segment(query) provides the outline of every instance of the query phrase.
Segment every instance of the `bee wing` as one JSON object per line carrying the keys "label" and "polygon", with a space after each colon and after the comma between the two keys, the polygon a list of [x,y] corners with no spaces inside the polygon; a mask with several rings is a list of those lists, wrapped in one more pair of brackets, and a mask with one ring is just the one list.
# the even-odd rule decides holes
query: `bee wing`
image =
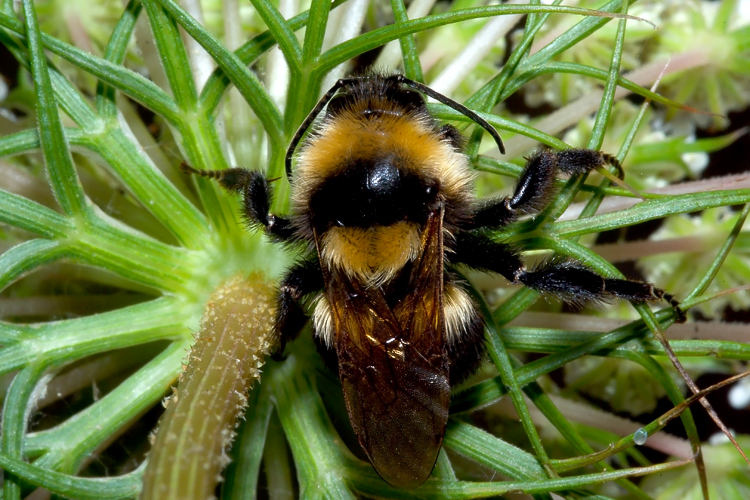
{"label": "bee wing", "polygon": [[450,398],[448,365],[444,339],[442,211],[430,215],[422,235],[422,251],[412,267],[407,295],[391,307],[380,287],[367,287],[337,270],[329,271],[327,291],[334,318],[340,376],[350,420],[361,445],[377,472],[392,486],[406,488],[419,486],[429,477],[440,449],[447,421]]}

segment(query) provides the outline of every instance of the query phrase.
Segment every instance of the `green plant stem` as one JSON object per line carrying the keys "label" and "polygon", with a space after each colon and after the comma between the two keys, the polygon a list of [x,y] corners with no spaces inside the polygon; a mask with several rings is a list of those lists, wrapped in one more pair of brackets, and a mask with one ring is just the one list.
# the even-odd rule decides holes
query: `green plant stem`
{"label": "green plant stem", "polygon": [[[1,449],[4,456],[18,459],[22,457],[22,445],[26,430],[28,419],[32,410],[33,400],[33,394],[41,380],[48,365],[44,363],[30,363],[15,376],[6,396],[3,409]],[[12,475],[4,477],[2,494],[4,500],[20,500],[21,490],[20,478]]]}

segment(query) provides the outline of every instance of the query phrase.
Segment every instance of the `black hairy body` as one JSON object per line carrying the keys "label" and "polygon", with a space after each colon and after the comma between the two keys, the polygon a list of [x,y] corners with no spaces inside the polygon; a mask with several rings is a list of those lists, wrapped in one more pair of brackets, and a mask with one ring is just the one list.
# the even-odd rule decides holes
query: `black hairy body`
{"label": "black hairy body", "polygon": [[[282,351],[309,319],[301,302],[312,297],[312,322],[318,344],[337,365],[351,422],[363,449],[379,474],[394,487],[412,488],[425,482],[432,470],[446,429],[451,386],[475,371],[484,354],[483,317],[454,269],[461,265],[504,276],[507,280],[573,302],[619,298],[636,301],[667,300],[677,308],[674,298],[649,283],[603,277],[579,263],[553,260],[533,270],[527,269],[517,251],[488,237],[520,216],[543,208],[551,196],[557,173],[578,174],[609,164],[620,167],[612,157],[594,150],[575,149],[558,152],[542,149],[530,157],[511,197],[477,201],[473,193],[473,174],[462,151],[463,139],[453,126],[440,124],[428,113],[421,92],[462,112],[488,130],[503,151],[499,136],[487,122],[458,103],[400,75],[374,75],[340,80],[321,100],[292,140],[286,166],[292,185],[292,213],[287,217],[269,214],[271,188],[260,172],[241,169],[198,171],[186,166],[184,170],[217,179],[227,190],[243,194],[244,216],[278,242],[303,243],[309,252],[286,273],[280,285],[276,326]],[[292,156],[299,142],[295,175],[291,178]],[[327,104],[324,116],[312,127],[313,121]]]}

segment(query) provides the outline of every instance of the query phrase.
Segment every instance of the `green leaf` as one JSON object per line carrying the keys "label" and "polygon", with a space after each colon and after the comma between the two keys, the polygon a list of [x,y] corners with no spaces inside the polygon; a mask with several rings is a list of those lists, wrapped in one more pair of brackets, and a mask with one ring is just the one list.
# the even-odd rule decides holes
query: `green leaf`
{"label": "green leaf", "polygon": [[[197,94],[194,81],[189,70],[190,62],[180,36],[175,20],[169,16],[157,0],[146,0],[142,2],[148,15],[148,19],[157,49],[171,90],[177,105],[183,112],[197,112]],[[191,78],[185,78],[186,74],[190,74]]]}
{"label": "green leaf", "polygon": [[74,226],[69,220],[50,209],[26,198],[0,189],[0,221],[30,232],[49,238],[62,238],[74,230]]}
{"label": "green leaf", "polygon": [[[97,57],[87,52],[60,41],[48,35],[40,34],[41,41],[47,49],[95,76],[101,80],[128,95],[172,123],[175,121],[178,110],[173,100],[160,88],[153,82],[142,76],[118,64]],[[22,36],[25,32],[21,23],[4,13],[0,13],[0,26],[12,31]],[[121,33],[117,30],[115,36]]]}
{"label": "green leaf", "polygon": [[[191,339],[184,338],[171,344],[152,360],[98,401],[54,428],[28,437],[24,443],[24,453],[29,454],[39,454],[42,450],[47,452],[34,462],[35,466],[42,467],[48,470],[63,469],[73,471],[79,469],[82,463],[113,436],[126,427],[136,418],[162,399],[181,371],[181,364],[189,347]],[[166,330],[174,336],[181,332]],[[138,477],[139,490],[141,477],[139,472]]]}
{"label": "green leaf", "polygon": [[[25,367],[14,376],[6,395],[3,408],[2,431],[1,438],[2,452],[0,456],[9,460],[21,457],[22,444],[32,403],[32,396],[44,373],[46,366],[42,363],[34,362]],[[19,478],[11,474],[4,477],[3,486],[3,496],[5,500],[20,500],[21,486]]]}
{"label": "green leaf", "polygon": [[482,465],[507,476],[513,479],[542,479],[546,477],[544,469],[533,455],[505,442],[483,430],[452,418],[449,422],[446,431],[444,445],[454,451]]}
{"label": "green leaf", "polygon": [[135,498],[140,491],[141,477],[141,470],[122,476],[111,478],[82,478],[43,469],[31,464],[15,459],[4,454],[0,454],[0,467],[32,484],[46,489],[59,495],[80,500],[122,500]]}
{"label": "green leaf", "polygon": [[[282,131],[280,114],[267,93],[258,79],[235,54],[225,48],[204,28],[184,11],[181,7],[171,0],[158,0],[163,8],[209,53],[230,80],[237,88],[251,107],[263,124],[265,131],[274,143],[280,144],[285,143],[285,136]],[[195,108],[191,91],[190,105],[186,107],[186,103],[181,105],[184,109],[189,110]],[[167,57],[169,68],[178,64],[178,60],[172,61],[172,57]],[[159,16],[160,22],[168,22]],[[179,65],[173,72],[179,72]]]}
{"label": "green leaf", "polygon": [[750,190],[746,189],[718,191],[669,196],[671,197],[644,201],[632,207],[612,213],[598,215],[583,219],[571,221],[557,222],[546,229],[552,235],[562,237],[570,237],[600,232],[616,228],[628,226],[662,217],[723,206],[744,204],[750,202]]}
{"label": "green leaf", "polygon": [[42,45],[35,11],[31,0],[24,0],[23,5],[28,39],[32,73],[34,77],[37,100],[38,128],[43,155],[49,178],[54,193],[63,211],[70,215],[81,215],[90,211],[88,203],[74,167],[58,111],[58,107],[53,90]]}
{"label": "green leaf", "polygon": [[0,289],[3,289],[26,274],[40,267],[64,257],[70,254],[69,248],[57,241],[41,239],[34,239],[18,244],[0,255]]}

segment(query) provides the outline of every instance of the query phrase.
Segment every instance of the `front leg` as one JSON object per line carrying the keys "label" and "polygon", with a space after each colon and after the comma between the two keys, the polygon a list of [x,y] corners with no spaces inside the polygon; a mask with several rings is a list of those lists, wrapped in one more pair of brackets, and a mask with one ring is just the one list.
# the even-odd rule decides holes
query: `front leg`
{"label": "front leg", "polygon": [[470,229],[503,227],[516,219],[518,215],[538,211],[546,206],[554,191],[554,184],[558,171],[571,175],[586,173],[596,168],[611,165],[617,169],[619,178],[623,176],[622,167],[616,158],[603,152],[589,149],[571,149],[559,151],[540,149],[528,158],[524,169],[510,197],[492,199],[480,206],[474,215]]}
{"label": "front leg", "polygon": [[317,255],[313,255],[294,265],[286,274],[280,283],[278,297],[275,325],[279,340],[279,346],[273,355],[277,358],[282,355],[286,343],[294,340],[309,318],[305,313],[300,302],[305,295],[322,290],[324,286],[324,279]]}
{"label": "front leg", "polygon": [[238,193],[243,195],[243,214],[249,225],[262,227],[268,235],[278,241],[292,241],[296,239],[292,225],[289,219],[270,214],[270,206],[272,202],[272,192],[269,181],[265,178],[261,172],[240,168],[234,168],[222,170],[204,170],[196,169],[183,162],[180,167],[183,172],[217,180],[222,187],[231,193]]}
{"label": "front leg", "polygon": [[603,277],[576,261],[548,262],[529,272],[518,253],[505,244],[495,242],[485,236],[466,232],[457,235],[455,252],[451,257],[451,263],[462,263],[476,269],[500,274],[514,284],[522,284],[534,290],[556,296],[569,303],[579,305],[587,301],[606,300],[610,298],[617,298],[639,302],[666,300],[675,311],[678,322],[685,322],[685,316],[677,300],[671,295],[647,282]]}

